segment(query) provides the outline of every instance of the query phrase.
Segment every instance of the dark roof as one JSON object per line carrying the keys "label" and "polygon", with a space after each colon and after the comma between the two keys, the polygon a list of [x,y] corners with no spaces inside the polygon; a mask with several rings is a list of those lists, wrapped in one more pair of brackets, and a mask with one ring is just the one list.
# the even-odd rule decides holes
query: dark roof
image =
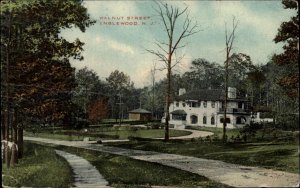
{"label": "dark roof", "polygon": [[222,99],[224,94],[223,90],[219,89],[203,89],[201,90],[196,90],[188,92],[175,98],[177,100],[183,100],[181,101],[190,100],[194,100],[211,101],[216,101]]}
{"label": "dark roof", "polygon": [[171,113],[171,114],[180,115],[187,115],[187,113],[183,110],[176,110],[172,112]]}
{"label": "dark roof", "polygon": [[131,113],[135,113],[146,114],[150,114],[152,113],[144,109],[139,108],[131,111],[128,112]]}
{"label": "dark roof", "polygon": [[[220,89],[200,89],[202,90],[197,90],[191,91],[179,96],[175,97],[175,100],[178,101],[194,100],[207,101],[221,101],[225,100],[225,94],[224,90]],[[228,101],[247,101],[246,99],[242,98],[238,98],[230,99],[229,97]]]}

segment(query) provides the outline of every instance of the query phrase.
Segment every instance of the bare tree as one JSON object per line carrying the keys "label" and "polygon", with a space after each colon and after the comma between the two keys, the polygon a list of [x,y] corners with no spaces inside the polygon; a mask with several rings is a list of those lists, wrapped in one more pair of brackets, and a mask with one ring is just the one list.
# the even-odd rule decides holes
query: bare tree
{"label": "bare tree", "polygon": [[156,81],[155,79],[156,69],[157,71],[156,67],[156,63],[153,63],[153,68],[151,70],[150,74],[151,74],[152,90],[152,98],[151,102],[152,112],[152,119],[154,119],[155,103],[155,81]]}
{"label": "bare tree", "polygon": [[[163,24],[164,30],[167,34],[167,41],[158,41],[156,40],[155,44],[158,49],[156,50],[146,50],[150,53],[156,56],[161,61],[165,63],[165,67],[167,70],[167,79],[166,98],[165,115],[166,113],[165,130],[165,141],[169,141],[169,106],[171,102],[171,82],[172,68],[176,66],[183,59],[184,55],[178,57],[175,55],[178,49],[182,48],[186,46],[186,44],[182,44],[183,40],[184,39],[198,32],[197,27],[197,23],[193,24],[191,19],[189,17],[188,11],[188,7],[186,7],[182,10],[179,10],[179,8],[166,4],[168,3],[157,2],[157,8],[153,8],[158,14],[160,20]],[[182,23],[180,28],[178,24],[180,17],[184,17],[183,23]],[[176,59],[172,59],[174,54],[175,58]]]}
{"label": "bare tree", "polygon": [[224,110],[223,129],[223,142],[226,142],[226,135],[227,117],[227,111],[228,93],[228,67],[231,55],[230,55],[232,50],[233,44],[235,37],[235,33],[238,23],[239,22],[234,19],[236,18],[233,18],[232,23],[232,30],[229,35],[227,29],[227,25],[225,22],[225,33],[226,51],[225,70],[225,95],[224,106]]}

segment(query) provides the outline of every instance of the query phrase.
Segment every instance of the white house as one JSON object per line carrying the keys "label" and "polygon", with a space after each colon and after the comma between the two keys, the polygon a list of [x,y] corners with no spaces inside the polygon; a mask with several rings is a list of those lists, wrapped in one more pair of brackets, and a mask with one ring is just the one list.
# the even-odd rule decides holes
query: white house
{"label": "white house", "polygon": [[[170,115],[170,119],[169,124],[176,127],[195,126],[218,127],[223,127],[224,113],[224,101],[225,95],[223,90],[217,89],[198,90],[196,91],[186,92],[185,89],[179,89],[179,96],[175,98],[174,102],[170,105],[169,109]],[[250,116],[250,112],[247,108],[247,100],[237,97],[235,88],[230,88],[229,86],[228,90],[227,117],[227,128],[238,128],[250,123],[251,118]]]}
{"label": "white house", "polygon": [[262,118],[261,116],[261,112],[254,112],[256,113],[252,113],[252,121],[256,123],[267,123],[265,122],[269,123],[273,123],[274,119],[269,117],[270,118]]}

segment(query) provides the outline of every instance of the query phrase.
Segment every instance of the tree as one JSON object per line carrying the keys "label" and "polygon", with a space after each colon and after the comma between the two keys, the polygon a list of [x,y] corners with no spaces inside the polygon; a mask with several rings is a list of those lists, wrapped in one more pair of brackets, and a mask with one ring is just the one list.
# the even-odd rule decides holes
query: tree
{"label": "tree", "polygon": [[202,58],[198,58],[200,59],[196,59],[191,62],[192,64],[189,71],[183,74],[183,79],[186,80],[186,85],[190,87],[185,89],[206,89],[210,87],[213,88],[220,88],[223,84],[222,77],[223,79],[223,69],[220,65],[216,63],[212,63]]}
{"label": "tree", "polygon": [[74,88],[73,93],[73,97],[72,99],[74,103],[81,107],[84,112],[87,113],[89,103],[94,100],[97,100],[99,96],[104,95],[105,95],[107,89],[107,85],[100,80],[98,76],[94,71],[90,70],[88,70],[86,66],[85,68],[78,70],[75,75],[76,83],[76,88]]}
{"label": "tree", "polygon": [[[83,7],[80,0],[68,1],[34,0],[30,1],[16,0],[6,0],[1,2],[1,72],[3,76],[1,78],[2,92],[1,98],[3,102],[1,107],[2,111],[5,115],[5,119],[2,125],[6,127],[6,140],[9,141],[9,127],[14,126],[14,131],[10,132],[12,135],[10,140],[18,144],[19,152],[19,156],[22,156],[23,140],[23,128],[26,123],[57,122],[63,119],[69,113],[70,89],[74,87],[74,69],[70,67],[69,58],[79,59],[83,58],[80,53],[82,49],[83,43],[78,40],[73,42],[69,42],[59,35],[61,29],[71,28],[72,26],[76,26],[82,31],[94,22],[89,17],[86,8]],[[15,119],[12,126],[9,119]],[[9,164],[8,158],[6,161]]]}
{"label": "tree", "polygon": [[98,123],[103,119],[107,117],[109,109],[108,104],[108,98],[104,97],[99,97],[98,99],[94,100],[89,104],[88,109],[88,116],[89,122],[94,123],[92,124]]}
{"label": "tree", "polygon": [[224,108],[224,112],[223,131],[223,142],[226,142],[226,135],[227,117],[227,109],[228,91],[228,71],[230,58],[234,40],[235,38],[235,31],[237,27],[238,21],[237,23],[233,17],[232,30],[228,35],[227,26],[225,23],[225,37],[226,51],[225,70],[225,93]]}
{"label": "tree", "polygon": [[282,23],[274,40],[275,43],[283,42],[284,44],[283,48],[284,52],[280,54],[275,54],[273,57],[273,61],[284,68],[286,71],[279,81],[278,84],[285,89],[288,96],[294,99],[299,99],[299,8],[298,1],[294,0],[282,0],[285,9],[294,9],[298,10],[297,15],[292,17],[289,21]]}
{"label": "tree", "polygon": [[239,92],[239,96],[244,96],[247,92],[246,80],[251,72],[255,71],[256,67],[252,64],[251,57],[243,53],[234,53],[230,56],[229,60],[228,69],[229,76],[228,74],[228,86],[236,88]]}
{"label": "tree", "polygon": [[[158,40],[155,44],[159,50],[146,50],[150,53],[156,56],[160,61],[164,62],[167,70],[167,76],[166,99],[165,112],[166,116],[165,127],[165,141],[169,141],[169,106],[171,102],[171,91],[172,93],[171,82],[172,68],[176,66],[183,59],[184,55],[180,56],[175,56],[178,55],[178,49],[183,48],[185,44],[182,45],[183,39],[184,39],[198,32],[197,30],[197,24],[193,24],[191,20],[187,11],[188,7],[185,7],[182,11],[178,8],[171,5],[171,6],[167,4],[161,3],[157,3],[157,8],[153,8],[158,14],[160,20],[163,24],[164,29],[167,35],[167,40],[159,42]],[[186,14],[181,29],[178,25],[179,19],[184,15],[182,14]]]}
{"label": "tree", "polygon": [[[250,90],[251,94],[251,105],[252,107],[256,105],[257,106],[263,106],[262,100],[263,101],[262,97],[263,92],[263,88],[266,81],[266,78],[264,73],[262,69],[262,67],[256,66],[254,66],[254,69],[247,73],[246,72],[247,76],[245,80],[244,78],[244,83],[249,86],[249,89],[247,87],[246,90],[249,90]],[[259,97],[255,97],[255,95],[259,95]],[[248,91],[246,92],[249,93]]]}
{"label": "tree", "polygon": [[[114,70],[109,76],[106,80],[108,85],[109,91],[109,101],[111,108],[111,117],[114,118],[118,119],[118,116],[121,122],[122,111],[123,112],[124,99],[126,98],[126,94],[128,94],[134,86],[133,82],[130,81],[130,77],[124,73],[117,70]],[[115,108],[117,103],[119,105],[119,109]]]}

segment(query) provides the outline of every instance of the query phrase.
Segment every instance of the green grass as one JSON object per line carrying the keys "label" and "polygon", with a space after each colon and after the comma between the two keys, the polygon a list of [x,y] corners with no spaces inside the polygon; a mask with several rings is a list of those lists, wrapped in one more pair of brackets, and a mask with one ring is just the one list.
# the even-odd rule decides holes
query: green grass
{"label": "green grass", "polygon": [[161,141],[157,140],[157,141],[146,142],[142,141],[139,142],[135,141],[124,143],[113,143],[107,144],[113,146],[143,150],[157,151],[159,152],[177,154],[197,157],[210,159],[221,160],[226,162],[245,165],[250,166],[258,166],[273,169],[286,171],[295,173],[299,173],[299,161],[298,144],[296,143],[234,143],[229,143],[225,144],[218,142],[203,142],[198,140],[194,141],[169,141],[168,143]]}
{"label": "green grass", "polygon": [[[109,135],[118,135],[120,139],[127,139],[128,137],[132,137],[149,138],[163,138],[165,133],[163,129],[150,129],[148,130],[144,129],[141,129],[137,130],[118,130],[114,131],[104,132],[102,133]],[[189,134],[191,133],[187,131],[175,130],[170,130],[170,137],[184,136]]]}
{"label": "green grass", "polygon": [[[69,130],[65,130],[57,131],[54,134],[50,131],[46,131],[34,134],[31,132],[27,131],[25,132],[25,136],[31,136],[38,137],[55,139],[62,140],[67,140],[72,141],[83,140],[84,137],[90,137],[92,141],[93,140],[100,139],[107,139],[109,138],[114,139],[118,138],[119,139],[126,139],[129,137],[152,138],[163,138],[164,136],[164,130],[162,129],[144,129],[133,127],[129,128],[124,127],[121,127],[117,128],[105,128],[105,130],[101,129],[102,130],[96,129],[91,129],[86,133],[82,131]],[[175,130],[170,130],[170,136],[173,137],[189,135],[190,133],[189,131]]]}
{"label": "green grass", "polygon": [[[216,136],[221,139],[223,135],[223,128],[206,127],[200,126],[202,127],[198,126],[200,127],[196,126],[198,127],[191,127],[191,129],[196,130],[202,131],[206,131],[213,132],[214,134],[214,136]],[[228,138],[231,138],[233,134],[235,136],[239,134],[239,129],[226,129],[226,134]]]}
{"label": "green grass", "polygon": [[53,134],[49,132],[34,133],[26,131],[24,134],[24,136],[38,137],[45,138],[61,140],[74,141],[82,141],[84,137],[85,136],[77,136],[61,134]]}
{"label": "green grass", "polygon": [[71,186],[72,182],[72,173],[71,169],[66,161],[62,158],[56,155],[53,148],[46,147],[31,143],[25,143],[24,152],[24,156],[15,167],[11,167],[8,169],[5,164],[2,164],[2,180],[4,185],[16,187],[20,186],[37,187],[67,188]]}
{"label": "green grass", "polygon": [[116,187],[149,187],[153,185],[168,186],[191,187],[229,187],[224,185],[210,180],[205,177],[173,168],[164,166],[158,164],[147,162],[131,159],[127,157],[103,153],[101,152],[75,148],[59,146],[56,147],[70,153],[78,155],[86,159],[93,164],[110,184],[111,186]]}

